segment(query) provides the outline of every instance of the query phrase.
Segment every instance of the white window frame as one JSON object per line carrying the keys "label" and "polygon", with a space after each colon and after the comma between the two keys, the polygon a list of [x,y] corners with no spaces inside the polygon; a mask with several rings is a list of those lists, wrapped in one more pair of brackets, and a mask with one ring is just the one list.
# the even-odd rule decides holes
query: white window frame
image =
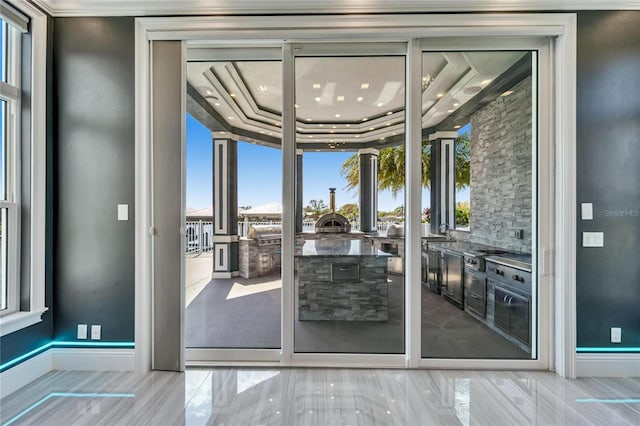
{"label": "white window frame", "polygon": [[3,35],[3,54],[5,70],[5,81],[0,81],[0,99],[5,102],[2,119],[3,123],[4,136],[5,196],[0,201],[0,208],[7,210],[6,219],[7,223],[3,223],[3,237],[2,242],[6,255],[6,262],[2,263],[2,273],[6,279],[6,308],[0,311],[0,318],[9,315],[19,310],[20,294],[19,272],[20,268],[20,217],[19,213],[20,205],[20,174],[21,170],[20,161],[20,140],[21,80],[21,32],[9,22],[3,19],[2,31]]}
{"label": "white window frame", "polygon": [[[11,309],[0,315],[0,336],[4,336],[40,322],[44,312],[48,309],[45,305],[45,206],[46,184],[46,54],[47,20],[46,15],[29,3],[20,2],[20,12],[29,18],[32,43],[31,78],[31,138],[29,142],[31,146],[30,168],[31,172],[31,206],[30,227],[31,231],[30,256],[29,306],[20,308],[20,287],[19,272],[22,266],[18,257],[20,250],[20,242],[18,238],[20,207],[19,192],[20,161],[19,152],[12,152],[11,157],[14,169],[10,173],[16,177],[11,183],[12,187],[8,195],[12,196],[11,202],[6,203],[15,219],[10,222],[12,226],[16,226],[14,233],[16,241],[10,241],[12,258],[8,263],[12,270],[10,281],[12,292]],[[11,86],[2,84],[2,99],[9,97],[16,100],[11,108],[15,115],[10,132],[18,140],[20,136],[20,117],[19,92],[7,90]],[[12,72],[19,77],[21,69],[18,63]],[[17,141],[14,146],[24,145],[26,141]]]}

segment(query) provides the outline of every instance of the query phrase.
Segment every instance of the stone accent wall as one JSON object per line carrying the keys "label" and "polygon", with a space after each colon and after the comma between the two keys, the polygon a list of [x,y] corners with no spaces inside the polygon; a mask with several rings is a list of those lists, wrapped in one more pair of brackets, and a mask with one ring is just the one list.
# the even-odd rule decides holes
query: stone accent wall
{"label": "stone accent wall", "polygon": [[275,274],[280,272],[281,262],[281,244],[276,244],[260,245],[256,240],[240,239],[239,244],[239,272],[241,277],[246,278],[252,278],[265,275]]}
{"label": "stone accent wall", "polygon": [[[532,237],[531,233],[532,219],[532,147],[531,143],[532,109],[532,97],[531,76],[513,86],[511,95],[500,97],[474,114],[471,119],[471,187],[470,202],[471,208],[470,241],[525,252],[531,252]],[[522,231],[523,235],[521,239],[513,234],[517,231]]]}
{"label": "stone accent wall", "polygon": [[[367,256],[305,256],[296,258],[296,269],[298,277],[298,320],[333,320],[356,321],[388,321],[388,313],[387,257]],[[331,282],[331,270],[332,264],[352,265],[359,264],[359,281],[349,282]]]}

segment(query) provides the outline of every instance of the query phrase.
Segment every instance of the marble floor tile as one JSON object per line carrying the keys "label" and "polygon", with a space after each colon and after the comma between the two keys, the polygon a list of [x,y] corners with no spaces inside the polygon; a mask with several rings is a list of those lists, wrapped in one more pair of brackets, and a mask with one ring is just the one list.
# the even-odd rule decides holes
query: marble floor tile
{"label": "marble floor tile", "polygon": [[153,372],[142,374],[127,372],[51,372],[0,401],[0,418],[2,425],[336,425],[611,425],[640,425],[640,378],[618,378],[566,380],[547,372],[501,371],[478,371],[294,368],[215,368],[211,369],[189,369],[185,373]]}

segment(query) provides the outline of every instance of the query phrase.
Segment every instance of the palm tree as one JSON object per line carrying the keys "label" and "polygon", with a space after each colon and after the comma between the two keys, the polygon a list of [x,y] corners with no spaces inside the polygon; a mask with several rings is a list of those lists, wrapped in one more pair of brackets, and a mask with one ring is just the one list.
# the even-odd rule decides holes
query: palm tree
{"label": "palm tree", "polygon": [[[378,158],[378,190],[390,190],[394,197],[405,187],[405,146],[390,147],[380,150]],[[456,140],[456,188],[461,189],[467,187],[470,183],[470,135],[466,133],[459,136]],[[350,190],[359,186],[359,159],[358,154],[354,154],[345,161],[341,168],[341,174],[347,181],[346,189]],[[430,188],[430,145],[428,141],[422,141],[422,187]]]}

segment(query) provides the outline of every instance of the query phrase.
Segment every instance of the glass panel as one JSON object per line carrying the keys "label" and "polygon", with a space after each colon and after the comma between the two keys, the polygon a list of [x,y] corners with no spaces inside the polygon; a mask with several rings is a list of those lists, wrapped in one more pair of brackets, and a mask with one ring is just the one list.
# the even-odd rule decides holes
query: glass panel
{"label": "glass panel", "polygon": [[186,257],[186,311],[185,332],[187,348],[281,348],[281,320],[282,154],[281,145],[282,67],[280,61],[217,61],[213,62],[189,62],[187,68],[188,93],[187,110],[187,201],[185,245]]}
{"label": "glass panel", "polygon": [[7,102],[3,100],[0,103],[0,118],[1,124],[0,135],[1,139],[0,150],[0,200],[6,200],[6,195],[7,193],[6,188],[8,168],[7,167],[7,150],[8,146],[7,121]]}
{"label": "glass panel", "polygon": [[353,57],[300,57],[295,59],[296,146],[298,155],[297,180],[295,266],[295,352],[366,353],[391,354],[404,352],[404,160],[405,58],[390,56]]}
{"label": "glass panel", "polygon": [[7,55],[8,55],[6,43],[7,37],[7,32],[8,26],[4,20],[0,19],[0,47],[1,51],[0,60],[0,81],[7,82],[6,78],[7,72],[6,74]]}
{"label": "glass panel", "polygon": [[7,241],[8,213],[8,209],[2,208],[0,211],[0,263],[1,261],[0,270],[0,285],[1,289],[0,294],[0,310],[5,310],[8,306],[8,260],[7,256],[8,252],[7,247],[8,243]]}
{"label": "glass panel", "polygon": [[424,52],[422,56],[422,122],[424,141],[423,182],[428,192],[423,198],[423,218],[427,228],[423,231],[422,250],[422,357],[434,358],[511,359],[535,359],[536,324],[532,323],[536,309],[537,279],[532,273],[531,261],[536,239],[533,229],[533,187],[537,171],[533,154],[538,142],[532,139],[532,113],[536,83],[532,71],[532,52],[485,51],[481,52]]}

